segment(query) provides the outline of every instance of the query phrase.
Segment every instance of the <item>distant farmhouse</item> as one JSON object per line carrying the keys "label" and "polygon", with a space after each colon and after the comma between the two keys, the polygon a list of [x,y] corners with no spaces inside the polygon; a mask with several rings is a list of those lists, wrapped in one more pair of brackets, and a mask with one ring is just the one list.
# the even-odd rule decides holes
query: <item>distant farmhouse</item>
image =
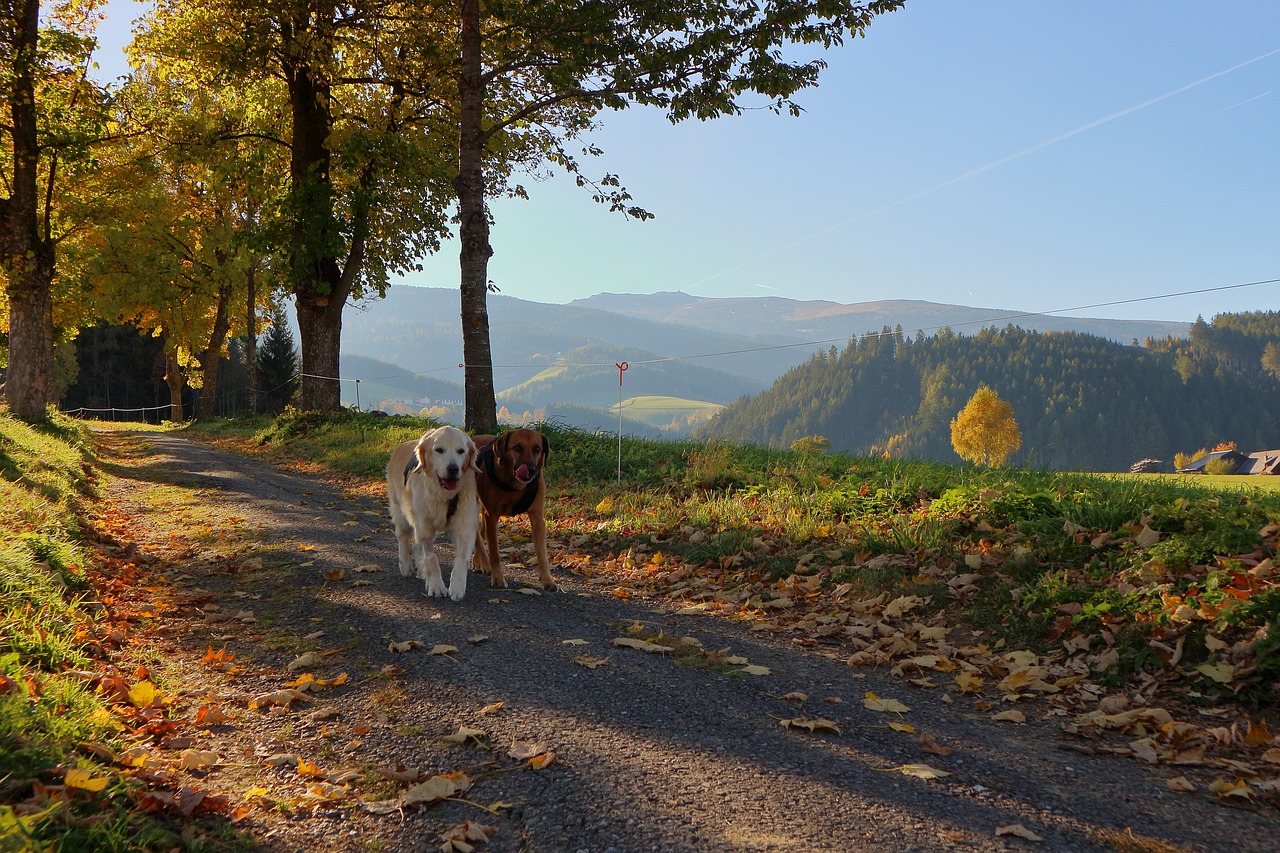
{"label": "distant farmhouse", "polygon": [[1212,452],[1199,457],[1185,467],[1178,469],[1176,473],[1205,473],[1206,467],[1212,461],[1222,459],[1234,466],[1229,473],[1236,474],[1280,474],[1280,450],[1269,450],[1245,454],[1235,450],[1225,450]]}

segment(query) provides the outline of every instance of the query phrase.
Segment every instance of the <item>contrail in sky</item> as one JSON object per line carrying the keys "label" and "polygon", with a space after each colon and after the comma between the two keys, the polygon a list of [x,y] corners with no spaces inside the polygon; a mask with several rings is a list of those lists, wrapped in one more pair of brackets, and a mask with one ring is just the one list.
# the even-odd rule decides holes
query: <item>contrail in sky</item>
{"label": "contrail in sky", "polygon": [[[720,277],[758,262],[795,246],[844,227],[876,216],[953,186],[1103,125],[1159,103],[1255,63],[1280,53],[1278,48],[1204,77],[1158,96],[1093,121],[1027,148],[1011,154],[897,201],[812,233],[702,279],[687,287],[686,292]],[[1262,96],[1260,95],[1226,109],[1234,108]]]}

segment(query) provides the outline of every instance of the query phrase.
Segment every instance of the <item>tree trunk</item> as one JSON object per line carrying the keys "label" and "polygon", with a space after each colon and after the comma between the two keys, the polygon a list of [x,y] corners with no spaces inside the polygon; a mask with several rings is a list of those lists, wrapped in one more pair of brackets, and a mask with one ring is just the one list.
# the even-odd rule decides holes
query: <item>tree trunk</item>
{"label": "tree trunk", "polygon": [[[292,270],[302,364],[301,395],[300,403],[304,410],[339,411],[341,404],[339,375],[341,314],[354,277],[343,275],[335,252],[343,240],[336,220],[334,192],[330,171],[332,158],[327,144],[332,122],[329,84],[317,75],[313,58],[286,65],[284,69],[290,95],[292,122],[290,181],[290,201],[294,218]],[[332,9],[315,17],[320,26],[302,19],[290,30],[295,47],[315,51],[324,39],[323,24],[332,22]]]}
{"label": "tree trunk", "polygon": [[181,423],[184,419],[182,393],[185,384],[176,350],[166,340],[165,353],[165,381],[170,397],[170,415],[169,420],[175,423]]}
{"label": "tree trunk", "polygon": [[246,375],[246,402],[247,414],[252,415],[258,411],[257,396],[258,381],[257,360],[256,305],[256,270],[250,265],[246,272],[247,303],[246,320],[245,363]]}
{"label": "tree trunk", "polygon": [[231,289],[230,284],[224,284],[219,290],[215,319],[207,347],[202,360],[203,383],[197,404],[196,419],[206,419],[214,417],[217,398],[217,388],[222,349],[229,329],[229,308]]}
{"label": "tree trunk", "polygon": [[482,78],[479,0],[462,0],[460,42],[458,171],[455,188],[459,201],[461,323],[463,337],[465,401],[465,428],[474,434],[495,432],[497,425],[487,301],[487,265],[492,253],[485,207],[483,160],[485,144],[483,125],[484,82]]}
{"label": "tree trunk", "polygon": [[12,414],[31,421],[46,417],[48,404],[56,402],[53,369],[52,285],[54,269],[53,246],[40,230],[38,185],[40,154],[36,108],[35,69],[40,7],[38,0],[22,0],[5,8],[13,19],[4,23],[13,40],[4,51],[11,58],[8,91],[3,92],[10,111],[12,149],[10,197],[0,200],[0,263],[4,266],[10,315],[9,362],[4,392]]}

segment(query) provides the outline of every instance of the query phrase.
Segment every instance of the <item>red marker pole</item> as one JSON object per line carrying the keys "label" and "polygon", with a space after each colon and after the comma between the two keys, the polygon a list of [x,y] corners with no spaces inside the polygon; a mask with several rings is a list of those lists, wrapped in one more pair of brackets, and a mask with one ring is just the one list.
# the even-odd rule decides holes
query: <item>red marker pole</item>
{"label": "red marker pole", "polygon": [[622,395],[623,379],[623,375],[629,368],[628,362],[623,361],[615,364],[619,372],[618,434],[617,457],[617,481],[620,486],[621,480],[622,433],[622,407],[623,399]]}

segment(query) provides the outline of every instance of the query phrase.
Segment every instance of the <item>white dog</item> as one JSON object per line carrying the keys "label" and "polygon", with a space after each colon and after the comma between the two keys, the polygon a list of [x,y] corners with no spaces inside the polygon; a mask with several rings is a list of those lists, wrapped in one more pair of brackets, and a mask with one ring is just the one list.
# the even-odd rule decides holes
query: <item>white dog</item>
{"label": "white dog", "polygon": [[[426,433],[417,441],[404,442],[394,449],[386,469],[389,508],[398,542],[400,573],[406,577],[414,575],[414,567],[425,582],[427,595],[434,597],[450,596],[455,602],[464,598],[469,564],[473,555],[479,523],[478,501],[475,476],[477,450],[471,438],[461,430],[451,426],[443,426]],[[448,589],[443,583],[440,564],[433,546],[435,535],[448,531],[455,550]]]}

